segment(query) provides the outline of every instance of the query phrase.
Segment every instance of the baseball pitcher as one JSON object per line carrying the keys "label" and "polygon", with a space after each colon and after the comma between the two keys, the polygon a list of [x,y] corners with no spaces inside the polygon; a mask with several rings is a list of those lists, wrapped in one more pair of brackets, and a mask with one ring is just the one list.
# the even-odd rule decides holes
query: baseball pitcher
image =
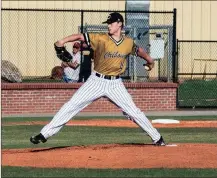
{"label": "baseball pitcher", "polygon": [[154,145],[160,146],[164,146],[166,145],[160,133],[155,129],[142,111],[136,106],[124,85],[120,76],[126,70],[127,57],[130,55],[135,55],[140,57],[145,60],[146,60],[148,69],[151,70],[154,66],[154,60],[147,54],[143,48],[137,46],[131,38],[124,36],[121,32],[124,24],[124,20],[121,14],[115,12],[110,14],[105,22],[108,26],[108,33],[100,34],[87,33],[81,34],[74,34],[66,37],[58,41],[54,44],[57,55],[62,61],[68,61],[72,60],[72,57],[65,48],[64,44],[69,42],[80,41],[84,42],[94,50],[94,70],[88,79],[76,92],[68,102],[63,105],[53,118],[50,123],[44,126],[39,134],[30,138],[30,140],[33,144],[37,144],[41,142],[46,142],[48,138],[54,135],[71,119],[79,112],[95,100],[101,97],[107,97],[119,107],[122,109],[123,113],[126,113],[127,117],[134,121],[139,126],[151,137]]}

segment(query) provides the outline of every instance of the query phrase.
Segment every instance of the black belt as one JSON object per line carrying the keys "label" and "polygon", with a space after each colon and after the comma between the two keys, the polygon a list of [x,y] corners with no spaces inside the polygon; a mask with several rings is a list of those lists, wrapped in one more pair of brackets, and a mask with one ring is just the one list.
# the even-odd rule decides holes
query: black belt
{"label": "black belt", "polygon": [[102,78],[110,80],[115,79],[119,79],[120,77],[121,76],[116,76],[104,75],[97,73],[95,73],[96,76]]}

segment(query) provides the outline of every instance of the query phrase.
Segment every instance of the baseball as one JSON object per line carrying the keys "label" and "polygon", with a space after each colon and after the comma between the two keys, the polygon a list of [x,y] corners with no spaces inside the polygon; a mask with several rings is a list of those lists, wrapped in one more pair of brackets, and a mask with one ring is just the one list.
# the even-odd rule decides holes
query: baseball
{"label": "baseball", "polygon": [[146,66],[145,64],[145,70],[149,71],[150,70],[149,66]]}

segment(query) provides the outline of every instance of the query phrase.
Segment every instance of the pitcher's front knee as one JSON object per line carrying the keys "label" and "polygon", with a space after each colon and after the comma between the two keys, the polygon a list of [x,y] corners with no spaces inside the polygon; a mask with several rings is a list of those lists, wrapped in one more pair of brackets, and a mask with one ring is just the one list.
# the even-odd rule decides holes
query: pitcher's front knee
{"label": "pitcher's front knee", "polygon": [[126,113],[131,117],[136,118],[139,118],[144,117],[144,113],[138,108],[134,110],[132,110]]}

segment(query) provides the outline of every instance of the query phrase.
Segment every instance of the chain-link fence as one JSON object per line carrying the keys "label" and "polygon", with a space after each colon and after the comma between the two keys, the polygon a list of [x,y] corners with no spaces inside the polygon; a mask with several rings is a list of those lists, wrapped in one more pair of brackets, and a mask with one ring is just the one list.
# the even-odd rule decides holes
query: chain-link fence
{"label": "chain-link fence", "polygon": [[[106,20],[109,13],[114,11],[75,10],[26,9],[2,9],[2,60],[8,60],[18,67],[22,74],[24,81],[28,81],[43,82],[48,80],[43,80],[50,76],[52,68],[61,64],[61,62],[56,56],[53,46],[54,42],[66,36],[76,33],[90,32],[95,33],[107,32],[107,26],[101,23]],[[148,72],[144,70],[145,61],[140,59],[137,57],[129,56],[127,63],[127,70],[122,76],[125,81],[135,82],[150,81],[173,81],[174,77],[174,73],[176,41],[176,10],[169,12],[130,11],[119,11],[123,16],[125,20],[125,26],[123,30],[124,34],[133,38],[136,44],[137,44],[149,52],[152,57],[156,60],[155,67],[152,71]],[[68,43],[66,46],[67,50],[72,51],[72,44]]]}
{"label": "chain-link fence", "polygon": [[177,40],[177,62],[178,60],[177,67],[177,80],[181,83],[179,88],[178,97],[178,106],[181,107],[193,107],[193,108],[197,107],[204,108],[217,107],[217,41],[191,41]]}

